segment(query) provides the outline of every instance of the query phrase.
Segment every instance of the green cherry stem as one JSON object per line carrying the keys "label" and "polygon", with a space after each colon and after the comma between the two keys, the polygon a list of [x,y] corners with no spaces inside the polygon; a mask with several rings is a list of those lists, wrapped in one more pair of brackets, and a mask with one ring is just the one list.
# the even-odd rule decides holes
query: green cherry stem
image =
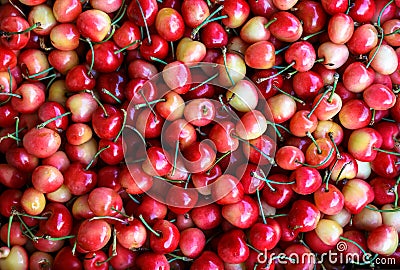
{"label": "green cherry stem", "polygon": [[217,73],[206,80],[195,86],[189,89],[191,90],[188,91],[192,91],[208,83],[219,76],[219,74]]}
{"label": "green cherry stem", "polygon": [[113,20],[111,24],[113,26],[117,24],[124,16],[126,12],[127,8],[127,7],[128,6],[123,3],[117,14]]}
{"label": "green cherry stem", "polygon": [[273,18],[273,19],[267,22],[264,26],[265,30],[266,29],[277,20],[277,18]]}
{"label": "green cherry stem", "polygon": [[146,97],[145,96],[142,89],[140,90],[139,91],[139,92],[145,102],[147,106],[155,117],[157,116],[155,115],[157,115],[152,106],[150,106],[150,104]]}
{"label": "green cherry stem", "polygon": [[258,152],[265,158],[266,158],[271,165],[275,165],[276,163],[274,159],[268,155],[266,154],[260,149],[254,145],[249,142],[250,141],[244,140],[244,139],[240,137],[235,134],[231,133],[231,137],[235,138],[244,143],[248,145],[254,149]]}
{"label": "green cherry stem", "polygon": [[149,105],[151,105],[156,104],[160,102],[164,102],[167,100],[162,98],[163,99],[152,100],[154,101],[149,101],[146,103],[135,104],[134,107],[137,111],[138,110],[145,107],[149,107]]}
{"label": "green cherry stem", "polygon": [[307,137],[311,139],[312,143],[316,146],[317,150],[318,155],[319,154],[323,153],[322,152],[318,144],[315,139],[312,135],[311,132],[307,131],[306,134]]}
{"label": "green cherry stem", "polygon": [[275,55],[277,55],[284,51],[285,51],[291,46],[289,45],[286,46],[280,49],[275,51]]}
{"label": "green cherry stem", "polygon": [[101,91],[109,96],[114,99],[117,103],[121,104],[123,102],[118,98],[112,93],[108,90],[104,88],[102,88]]}
{"label": "green cherry stem", "polygon": [[138,217],[140,220],[148,230],[154,234],[155,236],[160,237],[161,237],[161,234],[153,229],[146,221],[143,217],[141,213]]}
{"label": "green cherry stem", "polygon": [[[216,15],[219,11],[221,11],[224,7],[225,6],[221,5],[207,17],[206,17],[204,21],[194,29],[193,30],[191,34],[191,39],[195,39],[197,34],[200,30],[201,28],[207,24],[212,21],[212,17]],[[222,19],[221,17],[225,18],[228,16],[222,16],[214,19]]]}
{"label": "green cherry stem", "polygon": [[121,135],[122,135],[123,131],[125,128],[127,117],[127,111],[125,109],[121,109],[121,110],[123,114],[123,121],[122,126],[117,135],[113,141],[114,143],[117,142]]}
{"label": "green cherry stem", "polygon": [[141,42],[141,40],[136,40],[132,42],[131,43],[118,50],[114,51],[114,54],[117,54],[122,52],[126,50],[133,45],[134,45]]}
{"label": "green cherry stem", "polygon": [[325,28],[324,30],[319,31],[311,34],[302,38],[301,40],[306,41],[311,38],[320,34],[326,32]]}
{"label": "green cherry stem", "polygon": [[334,150],[334,148],[331,148],[326,158],[320,163],[316,165],[312,165],[305,163],[301,162],[297,160],[295,162],[307,167],[314,168],[319,168],[319,167],[324,165],[329,161],[333,154]]}
{"label": "green cherry stem", "polygon": [[147,145],[146,141],[142,134],[134,127],[130,125],[125,124],[125,127],[128,128],[136,133],[139,137],[143,143],[143,145]]}
{"label": "green cherry stem", "polygon": [[14,216],[15,215],[10,215],[8,223],[7,236],[7,247],[10,248],[11,248],[10,242],[11,232],[11,228]]}
{"label": "green cherry stem", "polygon": [[218,98],[221,105],[222,105],[222,109],[224,110],[232,117],[236,120],[240,120],[240,119],[237,115],[232,112],[224,102],[223,100],[223,96],[221,93]]}
{"label": "green cherry stem", "polygon": [[19,128],[20,118],[17,116],[13,118],[16,120],[15,123],[15,137],[19,139],[15,141],[17,142],[16,143],[18,147],[20,143],[19,134]]}
{"label": "green cherry stem", "polygon": [[102,103],[95,94],[94,91],[90,90],[85,90],[84,92],[91,94],[93,98],[101,108],[103,110],[104,114],[104,115],[107,119],[108,115],[108,114],[103,104]]}
{"label": "green cherry stem", "polygon": [[131,194],[127,193],[128,197],[135,203],[139,205],[140,205],[140,201]]}
{"label": "green cherry stem", "polygon": [[93,157],[89,163],[85,168],[85,171],[89,170],[90,168],[93,164],[97,158],[101,153],[111,147],[109,146],[111,145],[108,145],[104,147],[99,150],[98,151]]}
{"label": "green cherry stem", "polygon": [[259,175],[255,172],[252,172],[250,173],[252,177],[256,178],[263,181],[267,183],[281,185],[291,185],[296,183],[296,181],[287,182],[283,182],[275,181],[269,179],[265,177],[263,177]]}
{"label": "green cherry stem", "polygon": [[111,256],[109,256],[106,260],[102,261],[95,262],[96,266],[100,266],[105,263],[109,262],[113,257],[117,256],[117,233],[115,227],[113,229],[113,235],[112,248],[111,246],[112,250]]}
{"label": "green cherry stem", "polygon": [[395,0],[391,0],[387,2],[385,6],[381,9],[377,19],[377,25],[380,26],[381,26],[381,20],[383,13],[389,5],[393,3],[394,1]]}
{"label": "green cherry stem", "polygon": [[279,92],[289,97],[290,97],[297,102],[303,105],[305,105],[305,102],[302,100],[286,92],[278,87],[274,85],[273,84],[273,88]]}
{"label": "green cherry stem", "polygon": [[16,35],[23,34],[27,33],[37,28],[39,28],[41,27],[41,23],[40,22],[36,22],[28,28],[24,30],[16,32],[5,32],[1,30],[0,31],[0,36],[3,37],[11,37],[12,35]]}
{"label": "green cherry stem", "polygon": [[374,52],[372,56],[369,60],[367,64],[366,63],[366,68],[370,68],[369,67],[371,64],[373,60],[377,54],[383,42],[384,36],[384,32],[382,28],[378,25],[377,27],[381,36],[380,41],[379,39],[379,43]]}
{"label": "green cherry stem", "polygon": [[294,61],[287,66],[278,72],[270,76],[263,78],[259,78],[255,81],[258,83],[261,83],[268,80],[276,77],[283,73],[289,69],[294,65],[295,65],[295,62]]}
{"label": "green cherry stem", "polygon": [[347,162],[343,164],[343,165],[339,173],[335,182],[338,183],[340,180],[340,178],[346,167],[347,166],[353,163],[352,162],[351,160]]}
{"label": "green cherry stem", "polygon": [[225,153],[215,161],[212,165],[208,170],[206,173],[208,176],[210,173],[210,172],[215,166],[216,165],[222,160],[230,154],[231,154],[231,151],[229,151]]}
{"label": "green cherry stem", "polygon": [[90,218],[89,221],[97,220],[108,219],[112,220],[117,221],[123,224],[127,224],[127,221],[116,217],[110,216],[97,216]]}
{"label": "green cherry stem", "polygon": [[167,62],[163,60],[156,57],[150,56],[150,58],[152,61],[160,63],[165,65],[169,64]]}
{"label": "green cherry stem", "polygon": [[334,80],[331,93],[328,99],[328,102],[331,103],[333,98],[333,94],[334,94],[337,87],[337,85],[339,78],[340,75],[336,72],[335,72],[333,76]]}
{"label": "green cherry stem", "polygon": [[144,12],[140,3],[139,0],[136,0],[136,2],[139,8],[141,15],[143,19],[147,34],[148,43],[151,44],[152,44],[152,42],[149,29],[147,23],[147,21],[145,17]]}
{"label": "green cherry stem", "polygon": [[339,149],[335,141],[333,136],[333,132],[328,132],[328,134],[329,138],[333,145],[335,149],[336,153],[337,159],[341,159],[342,157],[340,153]]}
{"label": "green cherry stem", "polygon": [[394,212],[399,212],[400,210],[400,208],[386,209],[377,209],[372,207],[368,205],[366,205],[365,208],[373,211],[382,213],[389,212],[389,213]]}
{"label": "green cherry stem", "polygon": [[325,97],[326,94],[328,94],[328,92],[332,91],[333,87],[331,86],[327,86],[326,89],[316,103],[306,117],[309,119],[317,108],[322,101]]}
{"label": "green cherry stem", "polygon": [[49,119],[42,123],[37,125],[36,127],[37,129],[41,129],[43,128],[50,123],[57,120],[62,118],[71,114],[71,112],[67,112],[65,113],[64,113],[60,115],[54,117],[50,119]]}
{"label": "green cherry stem", "polygon": [[378,148],[376,148],[374,147],[373,149],[379,152],[383,152],[384,153],[393,155],[398,156],[400,156],[400,153],[390,151]]}
{"label": "green cherry stem", "polygon": [[261,201],[259,188],[256,189],[257,200],[259,205],[260,211],[261,216],[264,224],[267,224],[266,217],[265,219],[264,209],[263,209]]}
{"label": "green cherry stem", "polygon": [[187,262],[192,261],[193,261],[193,259],[183,256],[179,256],[172,253],[167,254],[175,259],[180,260]]}
{"label": "green cherry stem", "polygon": [[[228,48],[224,47],[222,49],[223,60],[224,62],[224,67],[228,77],[230,81],[232,86],[236,85],[235,84],[234,80],[233,80],[229,71],[229,69],[227,65],[227,60],[226,55],[227,49]],[[231,98],[235,97],[234,96],[233,94]]]}
{"label": "green cherry stem", "polygon": [[95,57],[94,54],[94,50],[93,45],[89,38],[86,38],[85,40],[89,45],[91,52],[91,59],[90,66],[88,70],[88,73],[87,73],[89,76],[92,72],[94,64]]}
{"label": "green cherry stem", "polygon": [[175,144],[175,149],[174,158],[173,165],[171,173],[171,177],[172,176],[175,174],[177,161],[179,149],[179,143],[180,143],[178,139]]}

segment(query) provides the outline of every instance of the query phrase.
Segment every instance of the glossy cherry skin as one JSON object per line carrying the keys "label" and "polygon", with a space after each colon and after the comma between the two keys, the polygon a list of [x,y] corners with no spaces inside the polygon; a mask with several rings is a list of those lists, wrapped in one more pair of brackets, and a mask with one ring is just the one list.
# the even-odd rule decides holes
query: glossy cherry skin
{"label": "glossy cherry skin", "polygon": [[[30,27],[29,23],[22,17],[18,16],[10,16],[3,19],[0,24],[0,29],[5,32],[20,32],[25,30]],[[23,48],[28,44],[30,36],[30,31],[22,34],[17,34],[9,36],[11,37],[3,36],[1,37],[0,42],[4,47],[13,50],[19,50]]]}
{"label": "glossy cherry skin", "polygon": [[119,132],[122,127],[122,111],[111,105],[105,103],[104,107],[105,111],[100,107],[95,110],[92,115],[92,126],[94,131],[100,138],[105,139],[111,140],[115,138]]}
{"label": "glossy cherry skin", "polygon": [[103,40],[107,35],[110,30],[111,26],[111,20],[109,16],[104,11],[94,9],[90,9],[83,12],[78,16],[76,23],[77,27],[84,38],[88,38],[93,42],[99,42]]}
{"label": "glossy cherry skin", "polygon": [[304,195],[313,193],[319,188],[322,183],[322,178],[320,174],[316,169],[312,168],[304,167],[305,166],[298,168],[291,174],[289,179],[291,183],[294,179],[296,183],[292,186],[292,188],[296,193]]}
{"label": "glossy cherry skin", "polygon": [[[145,20],[148,26],[150,26],[154,24],[158,11],[158,6],[156,1],[154,0],[141,0],[137,1],[132,1],[128,6],[127,11],[128,19],[134,23],[138,26],[144,27],[145,25]],[[144,17],[141,15],[140,6],[143,11],[144,15]]]}
{"label": "glossy cherry skin", "polygon": [[61,23],[72,22],[77,18],[82,11],[82,3],[78,0],[70,0],[66,1],[60,0],[56,0],[53,4],[53,13],[57,21]]}
{"label": "glossy cherry skin", "polygon": [[153,184],[153,180],[152,177],[144,172],[140,164],[132,164],[127,167],[122,168],[118,177],[118,180],[123,188],[125,189],[127,193],[132,194],[141,194],[149,190]]}
{"label": "glossy cherry skin", "polygon": [[313,66],[315,62],[316,58],[316,53],[311,43],[310,43],[306,41],[299,41],[290,45],[290,46],[285,52],[285,61],[289,64],[293,63],[294,62],[293,68],[300,72],[304,72],[310,70]]}
{"label": "glossy cherry skin", "polygon": [[327,15],[325,12],[321,3],[316,1],[309,0],[303,1],[297,3],[295,7],[294,13],[303,23],[303,29],[305,34],[315,33],[321,30],[325,27],[327,20]]}
{"label": "glossy cherry skin", "polygon": [[217,249],[218,251],[218,256],[226,263],[242,263],[248,258],[249,254],[249,249],[246,244],[244,231],[237,229],[233,229],[225,233],[224,233],[220,240],[219,240]]}
{"label": "glossy cherry skin", "polygon": [[375,27],[371,24],[367,23],[362,25],[354,30],[354,32],[347,44],[348,47],[350,52],[354,54],[364,54],[370,52],[378,43],[378,33]]}
{"label": "glossy cherry skin", "polygon": [[252,198],[248,196],[244,196],[241,201],[233,204],[224,205],[222,208],[222,216],[229,222],[236,227],[241,229],[250,228],[257,220],[259,213],[259,208],[256,202]]}
{"label": "glossy cherry skin", "polygon": [[375,149],[381,147],[382,143],[382,137],[375,129],[367,128],[358,129],[352,132],[349,138],[348,145],[348,149],[349,153],[353,155],[357,160],[369,162],[375,159],[377,152]]}
{"label": "glossy cherry skin", "polygon": [[70,92],[77,92],[82,91],[86,89],[93,89],[95,85],[96,81],[92,74],[88,74],[88,68],[84,65],[81,64],[74,67],[69,70],[66,76],[66,86]]}
{"label": "glossy cherry skin", "polygon": [[196,142],[185,148],[183,152],[183,156],[185,157],[185,166],[189,172],[196,173],[201,173],[207,171],[211,167],[214,162],[216,158],[216,152],[214,146],[210,142],[206,141],[204,142]]}
{"label": "glossy cherry skin", "polygon": [[118,243],[123,247],[129,249],[134,249],[142,247],[146,240],[147,234],[145,226],[137,219],[133,219],[132,221],[128,221],[126,224],[120,223],[116,223],[115,228],[116,228],[117,238]]}
{"label": "glossy cherry skin", "polygon": [[275,160],[279,167],[286,170],[294,170],[297,168],[302,166],[299,162],[304,162],[305,158],[305,156],[303,152],[298,148],[294,146],[283,146],[277,150]]}
{"label": "glossy cherry skin", "polygon": [[346,208],[350,213],[355,214],[360,213],[365,206],[370,203],[374,200],[374,193],[372,189],[371,185],[363,180],[356,178],[350,180],[346,183],[342,189],[342,191],[344,198],[344,204]]}
{"label": "glossy cherry skin", "polygon": [[249,5],[246,1],[242,0],[229,0],[224,3],[224,7],[221,12],[221,15],[226,15],[229,17],[222,19],[222,23],[227,27],[232,28],[236,28],[244,24],[244,23],[247,19],[250,13],[250,9]]}
{"label": "glossy cherry skin", "polygon": [[244,195],[244,190],[242,185],[236,177],[232,175],[227,174],[223,174],[216,179],[212,186],[211,191],[212,197],[216,202],[218,204],[224,205],[234,203],[241,201]]}
{"label": "glossy cherry skin", "polygon": [[92,221],[86,220],[81,223],[78,231],[77,238],[77,244],[85,250],[90,251],[95,251],[99,250],[105,246],[108,242],[111,237],[111,226],[104,220],[94,220]]}
{"label": "glossy cherry skin", "polygon": [[72,229],[72,216],[70,212],[63,204],[59,203],[48,203],[45,208],[41,215],[49,218],[46,220],[41,220],[39,224],[40,230],[49,235],[55,238],[69,235]]}
{"label": "glossy cherry skin", "polygon": [[55,153],[59,148],[61,144],[61,138],[59,134],[53,130],[49,129],[45,127],[46,128],[37,129],[35,128],[28,131],[23,138],[22,142],[27,152],[39,158],[45,158],[49,157]]}
{"label": "glossy cherry skin", "polygon": [[169,160],[172,160],[169,156],[162,148],[157,146],[154,146],[147,149],[147,158],[142,164],[142,168],[144,172],[150,175],[156,175],[161,176],[165,175],[171,170],[172,166],[172,165]]}
{"label": "glossy cherry skin", "polygon": [[[344,104],[341,110],[338,115],[339,115],[339,120],[343,127],[353,130],[365,127],[370,123],[372,116],[371,112],[367,105],[366,105],[364,101],[357,99],[353,99]],[[355,118],[358,121],[354,121]]]}
{"label": "glossy cherry skin", "polygon": [[[122,53],[114,53],[119,49],[113,41],[107,41],[102,43],[93,45],[93,49],[94,57],[93,69],[99,72],[106,73],[112,72],[116,70],[122,63],[124,58]],[[86,61],[90,66],[92,59],[92,52],[90,49],[86,55]]]}
{"label": "glossy cherry skin", "polygon": [[397,156],[381,152],[378,152],[375,159],[371,162],[371,168],[374,172],[380,176],[389,178],[396,177],[399,175],[400,171],[400,167],[398,163],[399,161],[399,157]]}
{"label": "glossy cherry skin", "polygon": [[139,49],[140,51],[141,56],[146,60],[151,61],[152,59],[150,58],[154,57],[159,59],[163,59],[167,57],[169,50],[168,43],[165,39],[160,36],[156,34],[151,34],[151,44],[148,39],[143,40],[142,44]]}
{"label": "glossy cherry skin", "polygon": [[197,190],[193,189],[186,189],[176,186],[172,186],[168,191],[167,195],[166,196],[166,203],[168,204],[168,208],[173,212],[177,214],[184,214],[191,210],[191,209],[195,207],[198,201],[198,194]]}
{"label": "glossy cherry skin", "polygon": [[13,69],[17,64],[17,58],[14,52],[10,49],[8,49],[3,47],[1,48],[0,49],[0,71],[2,72],[7,71],[8,68]]}
{"label": "glossy cherry skin", "polygon": [[305,232],[310,231],[316,228],[318,222],[321,216],[319,209],[313,204],[307,201],[303,200],[298,200],[293,202],[291,209],[288,214],[289,221],[289,225],[292,229],[297,230],[300,232]]}
{"label": "glossy cherry skin", "polygon": [[375,1],[365,0],[355,0],[354,4],[350,10],[349,15],[350,16],[352,17],[354,21],[361,23],[367,23],[371,20],[374,15],[375,11]]}
{"label": "glossy cherry skin", "polygon": [[96,173],[90,170],[85,170],[84,165],[80,163],[72,163],[69,167],[64,173],[64,183],[68,188],[73,195],[82,195],[87,193],[95,187],[97,182],[97,177]]}
{"label": "glossy cherry skin", "polygon": [[217,22],[209,22],[202,30],[201,35],[201,39],[204,44],[207,48],[220,48],[227,45],[228,43],[228,35],[225,29]]}
{"label": "glossy cherry skin", "polygon": [[182,17],[176,9],[170,8],[163,8],[158,11],[155,22],[155,27],[159,35],[168,41],[176,41],[183,37],[185,28],[184,26],[184,22]]}
{"label": "glossy cherry skin", "polygon": [[140,270],[161,269],[169,270],[170,266],[165,255],[152,252],[145,252],[136,257],[135,263],[136,267]]}
{"label": "glossy cherry skin", "polygon": [[272,23],[269,27],[270,32],[274,36],[279,40],[286,42],[294,42],[298,40],[301,36],[303,32],[303,28],[301,24],[299,19],[293,14],[286,11],[279,11],[270,16],[270,20],[276,19],[276,21]]}
{"label": "glossy cherry skin", "polygon": [[150,234],[150,246],[153,251],[159,254],[163,254],[172,252],[174,250],[178,247],[179,241],[180,233],[177,227],[172,223],[166,220],[157,220],[153,225],[153,229],[158,232],[159,232],[159,236],[154,234]]}

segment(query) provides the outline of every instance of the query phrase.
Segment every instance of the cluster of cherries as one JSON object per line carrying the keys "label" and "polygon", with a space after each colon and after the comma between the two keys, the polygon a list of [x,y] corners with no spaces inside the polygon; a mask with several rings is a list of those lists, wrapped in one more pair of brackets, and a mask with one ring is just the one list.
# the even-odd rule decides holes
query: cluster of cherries
{"label": "cluster of cherries", "polygon": [[[395,0],[108,0],[1,0],[0,13],[0,232],[0,269],[69,269],[207,270],[236,269],[345,269],[350,266],[374,267],[385,260],[397,269],[400,264],[399,234],[400,230],[400,99],[400,1]],[[325,255],[330,252],[346,259],[331,261]]]}

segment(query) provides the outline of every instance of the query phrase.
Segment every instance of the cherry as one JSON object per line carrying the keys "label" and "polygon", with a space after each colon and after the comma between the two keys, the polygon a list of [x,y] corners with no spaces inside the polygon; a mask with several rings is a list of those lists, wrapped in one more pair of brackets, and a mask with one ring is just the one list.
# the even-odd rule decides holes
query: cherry
{"label": "cherry", "polygon": [[110,30],[111,26],[111,21],[109,16],[104,12],[100,10],[93,9],[87,10],[79,14],[76,21],[76,25],[79,31],[84,38],[88,38],[93,42],[99,42],[103,40],[107,35]]}
{"label": "cherry", "polygon": [[311,34],[316,33],[322,30],[326,25],[327,20],[327,16],[323,8],[322,2],[311,1],[307,1],[297,2],[293,10],[294,14],[303,22],[303,29],[305,34]]}
{"label": "cherry", "polygon": [[222,216],[229,222],[233,225],[238,228],[244,229],[249,228],[256,222],[259,214],[259,208],[256,202],[252,198],[248,196],[244,196],[242,200],[236,203],[229,204],[222,207]]}
{"label": "cherry", "polygon": [[305,232],[310,231],[316,228],[321,216],[321,214],[317,207],[313,204],[305,200],[298,200],[294,201],[288,214],[289,222],[289,226],[294,230],[301,232]]}
{"label": "cherry", "polygon": [[161,269],[166,269],[166,270],[170,269],[169,264],[165,255],[152,252],[144,252],[136,257],[135,264],[138,269],[140,270]]}
{"label": "cherry", "polygon": [[320,186],[322,182],[322,179],[320,174],[317,169],[312,168],[304,167],[300,167],[291,173],[289,180],[291,181],[295,181],[295,185],[292,185],[292,188],[296,193],[304,195],[311,194],[317,191]]}
{"label": "cherry", "polygon": [[398,244],[398,235],[394,227],[386,225],[382,225],[377,228],[373,230],[370,234],[367,239],[367,245],[370,250],[375,253],[383,255],[390,255],[395,252]]}
{"label": "cherry", "polygon": [[275,21],[269,25],[269,29],[272,35],[278,39],[285,42],[296,42],[301,36],[303,32],[303,28],[301,24],[299,19],[293,14],[286,11],[279,11],[270,16],[270,21]]}
{"label": "cherry", "polygon": [[219,240],[218,245],[218,256],[226,263],[241,263],[245,261],[249,256],[249,249],[246,244],[244,231],[237,229],[232,229],[231,231],[225,232]]}
{"label": "cherry", "polygon": [[[89,50],[86,56],[86,62],[92,66],[90,67],[96,70],[96,71],[106,73],[114,71],[119,68],[123,61],[123,55],[120,53],[114,53],[118,50],[118,46],[114,42],[110,41],[108,41],[101,43],[93,45],[93,50]],[[94,58],[93,65],[91,63]]]}
{"label": "cherry", "polygon": [[83,249],[89,251],[97,251],[104,247],[107,243],[111,237],[111,226],[104,220],[85,220],[80,225],[76,240],[78,245]]}
{"label": "cherry", "polygon": [[168,208],[173,212],[177,214],[184,214],[191,210],[191,209],[195,207],[198,201],[198,194],[197,190],[191,189],[184,189],[180,187],[176,186],[172,186],[168,191],[166,195],[166,203],[168,204]]}
{"label": "cherry", "polygon": [[285,175],[281,174],[274,174],[267,177],[269,178],[265,180],[268,187],[262,188],[262,197],[268,205],[279,209],[284,207],[288,205],[293,197],[294,192],[291,186],[295,182],[289,182],[289,178]]}
{"label": "cherry", "polygon": [[355,22],[362,23],[369,23],[369,21],[373,18],[375,11],[375,1],[363,0],[356,0],[350,10],[348,14],[352,17]]}
{"label": "cherry", "polygon": [[244,24],[244,23],[247,19],[250,13],[250,9],[249,5],[246,1],[242,0],[230,0],[226,2],[225,2],[223,6],[221,13],[222,16],[227,16],[227,18],[222,18],[222,23],[227,27],[231,28],[235,28],[239,27]]}
{"label": "cherry", "polygon": [[[168,41],[176,41],[182,38],[185,30],[184,25],[184,21],[182,17],[176,9],[170,8],[161,8],[157,13],[155,21],[155,27],[159,35]],[[164,26],[170,26],[167,28]]]}
{"label": "cherry", "polygon": [[155,252],[159,254],[164,254],[169,253],[173,251],[178,247],[179,243],[180,233],[177,227],[172,223],[166,220],[158,220],[153,223],[152,229],[154,232],[150,234],[150,248]]}

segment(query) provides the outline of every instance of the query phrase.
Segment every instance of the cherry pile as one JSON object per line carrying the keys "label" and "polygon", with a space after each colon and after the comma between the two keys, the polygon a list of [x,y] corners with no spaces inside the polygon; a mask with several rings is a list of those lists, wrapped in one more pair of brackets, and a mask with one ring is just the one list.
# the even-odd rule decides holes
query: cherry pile
{"label": "cherry pile", "polygon": [[345,269],[353,267],[399,268],[400,263],[399,235],[400,231],[400,100],[396,98],[400,90],[400,0],[223,0],[8,0],[0,0],[0,269],[69,269],[138,269],[142,270],[169,269]]}

